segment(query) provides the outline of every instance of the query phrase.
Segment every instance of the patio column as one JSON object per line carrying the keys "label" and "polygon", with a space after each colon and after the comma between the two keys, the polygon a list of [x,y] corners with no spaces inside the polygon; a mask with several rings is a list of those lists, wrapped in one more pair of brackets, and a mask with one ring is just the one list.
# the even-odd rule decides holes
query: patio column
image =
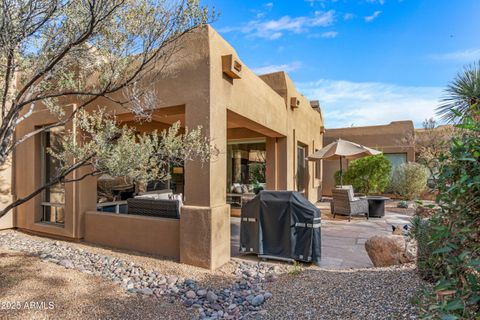
{"label": "patio column", "polygon": [[287,137],[277,138],[277,146],[276,150],[277,160],[277,173],[276,171],[277,179],[277,190],[288,190],[288,179],[290,174],[288,162],[292,159],[288,159],[287,148]]}
{"label": "patio column", "polygon": [[199,161],[190,161],[185,164],[185,204],[182,208],[180,223],[180,262],[210,269],[214,269],[229,261],[230,257],[230,206],[226,204],[226,151],[227,143],[226,138],[227,128],[226,109],[224,105],[211,103],[207,97],[204,101],[199,100],[197,104],[187,104],[185,108],[185,123],[188,128],[194,128],[201,124],[204,133],[210,137],[212,142],[220,153],[202,165]]}
{"label": "patio column", "polygon": [[267,138],[266,141],[266,188],[269,190],[277,190],[277,160],[278,156],[277,155],[277,143],[276,138]]}

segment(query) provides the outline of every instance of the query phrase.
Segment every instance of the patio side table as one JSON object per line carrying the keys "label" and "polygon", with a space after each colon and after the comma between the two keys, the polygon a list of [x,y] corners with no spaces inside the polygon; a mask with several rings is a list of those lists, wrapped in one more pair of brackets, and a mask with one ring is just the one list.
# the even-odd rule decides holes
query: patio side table
{"label": "patio side table", "polygon": [[369,217],[377,217],[379,218],[384,216],[385,214],[385,201],[389,200],[391,199],[387,197],[377,196],[368,196],[365,198],[369,201],[368,202]]}

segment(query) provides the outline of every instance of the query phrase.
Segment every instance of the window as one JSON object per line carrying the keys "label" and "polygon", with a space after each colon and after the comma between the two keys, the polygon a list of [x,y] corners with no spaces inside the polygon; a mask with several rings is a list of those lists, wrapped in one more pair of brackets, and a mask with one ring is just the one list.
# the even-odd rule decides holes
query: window
{"label": "window", "polygon": [[[41,138],[41,152],[42,174],[42,184],[47,183],[57,176],[59,170],[63,167],[63,163],[58,159],[52,156],[50,152],[59,153],[63,151],[62,137],[64,134],[64,126],[50,129],[42,133]],[[65,216],[64,212],[65,200],[65,188],[63,183],[57,183],[45,189],[43,193],[42,210],[41,222],[52,223],[63,225]]]}
{"label": "window", "polygon": [[400,165],[407,162],[407,154],[405,153],[392,153],[383,155],[389,160],[392,167],[392,173],[394,169]]}
{"label": "window", "polygon": [[297,147],[297,175],[296,179],[297,185],[297,191],[301,192],[305,191],[305,183],[306,167],[306,163],[305,159],[306,155],[306,147],[299,145]]}
{"label": "window", "polygon": [[266,143],[263,141],[248,141],[243,142],[228,143],[227,154],[227,193],[249,193],[254,192],[254,188],[261,187],[265,187],[266,179]]}
{"label": "window", "polygon": [[[321,180],[322,178],[321,161],[323,160],[317,160],[314,162],[315,168],[315,178]],[[316,149],[315,152],[320,150],[318,149]]]}

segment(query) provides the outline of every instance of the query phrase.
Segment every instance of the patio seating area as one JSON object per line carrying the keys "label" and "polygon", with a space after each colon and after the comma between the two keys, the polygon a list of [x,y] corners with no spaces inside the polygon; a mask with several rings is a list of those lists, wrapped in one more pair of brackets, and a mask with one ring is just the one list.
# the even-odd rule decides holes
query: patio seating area
{"label": "patio seating area", "polygon": [[167,189],[155,191],[133,194],[125,200],[111,202],[99,203],[97,205],[97,211],[113,213],[145,216],[166,218],[179,219],[181,207],[183,203],[181,194],[173,194],[172,190]]}

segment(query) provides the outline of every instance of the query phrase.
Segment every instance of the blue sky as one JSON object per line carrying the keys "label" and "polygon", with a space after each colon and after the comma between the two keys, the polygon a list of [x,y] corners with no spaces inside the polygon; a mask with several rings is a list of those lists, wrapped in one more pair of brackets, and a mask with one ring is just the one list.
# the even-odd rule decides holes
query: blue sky
{"label": "blue sky", "polygon": [[207,0],[203,3],[214,7],[221,14],[212,26],[234,46],[243,62],[259,74],[282,70],[287,71],[302,93],[310,99],[320,100],[327,128],[388,123],[392,121],[410,119],[419,127],[424,119],[435,115],[435,109],[442,94],[442,90],[464,65],[480,59],[480,0],[293,0],[289,1],[227,0]]}

